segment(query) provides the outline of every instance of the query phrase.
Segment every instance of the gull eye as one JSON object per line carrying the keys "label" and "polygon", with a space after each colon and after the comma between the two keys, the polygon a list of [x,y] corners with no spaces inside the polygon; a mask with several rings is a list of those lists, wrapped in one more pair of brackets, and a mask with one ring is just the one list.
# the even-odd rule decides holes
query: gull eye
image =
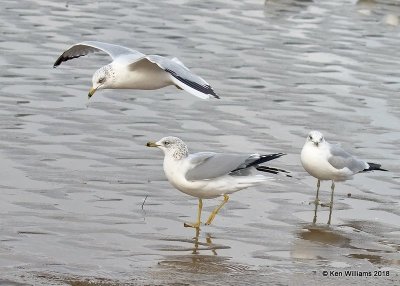
{"label": "gull eye", "polygon": [[170,142],[168,141],[164,141],[164,146],[166,146],[166,147],[170,145]]}
{"label": "gull eye", "polygon": [[99,82],[101,84],[105,82],[105,77],[101,78],[98,80],[98,84]]}
{"label": "gull eye", "polygon": [[313,138],[310,134],[309,136],[309,139],[312,140],[313,140]]}

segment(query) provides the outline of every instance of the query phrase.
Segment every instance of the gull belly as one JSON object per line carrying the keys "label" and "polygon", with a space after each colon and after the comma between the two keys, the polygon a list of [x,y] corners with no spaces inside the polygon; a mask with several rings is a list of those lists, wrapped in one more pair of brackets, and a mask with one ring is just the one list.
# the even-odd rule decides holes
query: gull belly
{"label": "gull belly", "polygon": [[169,74],[152,63],[148,65],[140,65],[132,67],[124,66],[116,66],[115,68],[117,75],[115,85],[114,83],[113,88],[124,89],[154,90],[162,88],[172,84]]}
{"label": "gull belly", "polygon": [[302,149],[301,156],[301,162],[305,170],[311,175],[316,178],[320,180],[332,180],[338,174],[338,170],[333,167],[328,161],[327,155],[324,149],[317,148],[311,145],[307,145]]}

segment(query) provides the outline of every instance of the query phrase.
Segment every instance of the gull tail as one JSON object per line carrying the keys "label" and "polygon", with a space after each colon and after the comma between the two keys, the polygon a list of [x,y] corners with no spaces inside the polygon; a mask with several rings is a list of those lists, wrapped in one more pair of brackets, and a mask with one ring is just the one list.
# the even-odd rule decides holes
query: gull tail
{"label": "gull tail", "polygon": [[270,181],[272,178],[261,175],[254,175],[256,176],[244,177],[240,177],[240,179],[237,183],[240,188],[240,189],[254,186],[259,185],[267,181]]}
{"label": "gull tail", "polygon": [[385,169],[383,169],[381,168],[381,164],[367,162],[367,163],[369,166],[369,168],[363,170],[362,172],[366,172],[375,170],[384,171],[389,171]]}

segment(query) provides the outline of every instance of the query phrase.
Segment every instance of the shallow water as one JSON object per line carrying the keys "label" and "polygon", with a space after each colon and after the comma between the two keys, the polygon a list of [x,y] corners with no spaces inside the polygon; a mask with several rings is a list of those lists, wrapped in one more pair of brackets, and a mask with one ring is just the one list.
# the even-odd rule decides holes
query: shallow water
{"label": "shallow water", "polygon": [[[278,285],[400,285],[400,165],[399,160],[400,126],[400,27],[398,23],[400,5],[398,1],[221,1],[130,1],[82,3],[78,1],[6,1],[2,2],[0,22],[1,31],[0,142],[1,181],[0,206],[0,285],[263,285],[267,283]],[[268,185],[236,193],[211,226],[203,227],[199,233],[183,227],[183,222],[195,219],[197,201],[173,189],[162,174],[162,152],[144,147],[147,141],[161,138],[166,135],[175,135],[185,140],[193,151],[210,150],[230,152],[284,152],[289,155],[276,160],[275,166],[293,171],[293,178],[279,177]],[[114,90],[98,92],[87,107],[87,95],[93,71],[110,60],[101,54],[68,62],[53,70],[52,65],[61,52],[73,43],[89,39],[117,43],[148,53],[176,56],[213,85],[221,100],[203,101],[171,87],[155,91]],[[304,173],[299,161],[299,154],[306,136],[311,128],[323,131],[328,141],[338,142],[361,158],[382,163],[390,172],[360,174],[352,181],[337,184],[331,227],[327,227],[328,208],[317,209],[317,223],[313,225],[314,207],[308,203],[315,197],[316,180]],[[323,277],[323,270],[342,273],[346,270],[373,272],[384,270],[385,277]],[[204,218],[220,201],[207,199],[203,214]],[[320,195],[324,201],[329,199],[330,183],[324,182]]]}

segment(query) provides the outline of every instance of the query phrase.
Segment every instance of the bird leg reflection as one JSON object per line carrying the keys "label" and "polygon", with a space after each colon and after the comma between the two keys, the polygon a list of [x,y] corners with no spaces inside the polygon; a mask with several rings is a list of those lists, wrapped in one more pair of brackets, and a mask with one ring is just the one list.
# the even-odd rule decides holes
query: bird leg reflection
{"label": "bird leg reflection", "polygon": [[332,179],[331,192],[331,200],[329,206],[330,210],[329,214],[329,218],[327,224],[330,225],[331,223],[331,218],[333,206],[333,200],[335,185],[334,181]]}
{"label": "bird leg reflection", "polygon": [[198,226],[196,229],[195,227],[196,234],[195,232],[195,237],[193,238],[194,242],[194,247],[192,253],[193,254],[198,254],[199,252],[198,253],[199,243],[199,239],[200,229]]}
{"label": "bird leg reflection", "polygon": [[313,220],[313,224],[316,224],[317,220],[317,216],[318,206],[320,204],[316,203],[315,202],[314,215]]}
{"label": "bird leg reflection", "polygon": [[187,227],[199,228],[201,223],[201,213],[203,205],[202,201],[203,200],[199,198],[198,210],[197,221],[196,223],[184,223],[184,226]]}
{"label": "bird leg reflection", "polygon": [[217,207],[213,210],[208,219],[206,223],[204,224],[209,225],[210,225],[212,221],[213,221],[215,217],[223,206],[228,202],[229,198],[229,196],[225,194],[224,195],[224,199],[222,203]]}
{"label": "bird leg reflection", "polygon": [[199,238],[200,232],[200,228],[195,228],[195,237],[193,237],[193,245],[192,254],[200,254],[199,246],[200,248],[202,245],[203,249],[201,250],[210,250],[213,254],[214,255],[218,255],[216,251],[215,247],[212,242],[211,235],[212,234],[208,233],[206,235],[206,242],[201,242]]}
{"label": "bird leg reflection", "polygon": [[[212,245],[211,234],[207,233],[206,242],[208,245]],[[211,250],[214,255],[218,255],[216,251],[216,249],[213,249]]]}

